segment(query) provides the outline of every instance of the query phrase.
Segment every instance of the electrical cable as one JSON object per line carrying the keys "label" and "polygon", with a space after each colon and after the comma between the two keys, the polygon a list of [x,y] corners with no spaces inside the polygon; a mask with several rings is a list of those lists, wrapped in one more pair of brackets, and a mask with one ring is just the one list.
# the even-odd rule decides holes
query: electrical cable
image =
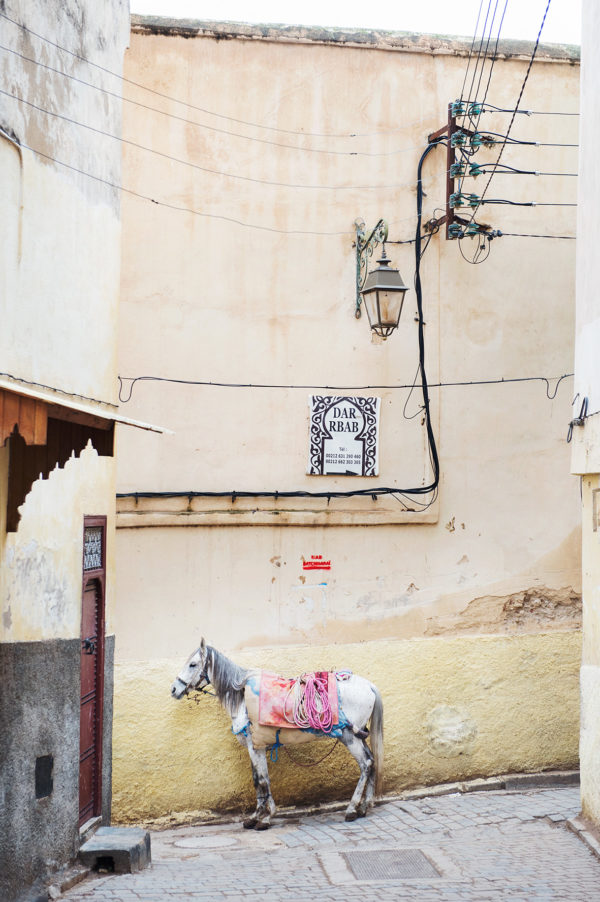
{"label": "electrical cable", "polygon": [[[272,141],[265,139],[248,136],[209,126],[200,126],[215,132],[253,142],[285,149],[325,155],[341,156],[366,157],[372,158],[393,156],[419,149],[418,146],[398,149],[391,151],[343,151],[328,149],[321,149],[295,146]],[[68,118],[57,113],[53,113],[35,105],[29,101],[5,91],[1,92],[7,96],[34,107],[51,115],[66,119]],[[100,131],[90,126],[82,126],[96,131]],[[103,133],[110,137],[117,137],[108,133]],[[116,140],[122,140],[126,143],[134,143],[123,139]],[[73,120],[66,120],[81,125]]]}
{"label": "electrical cable", "polygon": [[488,4],[479,47],[470,86],[468,94],[472,97],[473,88],[478,69],[484,42],[486,29],[491,7],[491,0],[488,0]]}
{"label": "electrical cable", "polygon": [[[417,298],[419,358],[419,370],[421,374],[421,386],[423,393],[426,432],[428,438],[429,454],[433,470],[433,480],[430,484],[407,489],[396,487],[377,487],[345,492],[332,491],[324,492],[293,491],[289,492],[210,492],[177,493],[177,495],[195,497],[269,497],[337,497],[370,496],[374,499],[381,495],[428,495],[435,491],[439,483],[439,461],[430,414],[430,402],[425,367],[424,326],[422,288],[420,274],[420,266],[422,257],[421,240],[421,226],[423,201],[422,166],[429,153],[439,144],[444,143],[444,139],[440,138],[435,142],[427,145],[420,158],[417,170],[417,224],[415,238],[415,287]],[[159,497],[164,493],[129,493],[118,497]],[[176,380],[184,385],[187,380]],[[137,382],[145,377],[136,377]],[[130,388],[130,397],[135,381]]]}
{"label": "electrical cable", "polygon": [[[431,421],[429,393],[425,369],[425,346],[422,287],[420,269],[424,251],[421,247],[421,229],[423,198],[422,167],[427,157],[435,147],[447,144],[447,140],[442,136],[426,147],[421,155],[417,168],[417,223],[415,239],[415,272],[414,281],[417,304],[418,337],[419,353],[419,370],[421,374],[421,385],[425,418],[425,424],[428,440],[429,454],[433,471],[433,481],[430,485],[406,494],[426,494],[436,489],[439,483],[440,470],[438,453]],[[429,243],[430,238],[426,245],[425,250]]]}
{"label": "electrical cable", "polygon": [[[485,64],[488,57],[489,46],[491,40],[493,27],[498,7],[499,0],[495,0],[495,4],[491,22],[490,25],[486,47],[483,55],[483,59],[476,90],[474,96],[477,98],[479,94],[481,83],[485,69]],[[492,60],[491,67],[493,69],[494,60]],[[498,40],[495,47],[497,47]],[[499,32],[498,34],[498,38],[499,40]]]}
{"label": "electrical cable", "polygon": [[[494,66],[497,59],[497,54],[499,41],[508,3],[508,0],[505,0],[504,7],[498,30],[494,51],[492,57],[488,79],[482,102],[482,110],[486,100],[492,77]],[[480,112],[475,125],[475,131],[477,131],[482,112]],[[478,86],[477,95],[480,88]]]}
{"label": "electrical cable", "polygon": [[[521,99],[526,86],[537,51],[551,1],[547,0],[547,3],[534,47],[521,87],[519,95],[505,136],[496,161],[493,165],[494,169],[485,186],[481,196],[482,201],[494,176],[495,169],[500,162],[503,153],[509,138],[513,123],[514,123],[516,114],[519,108]],[[472,222],[475,215],[475,210],[470,218]]]}
{"label": "electrical cable", "polygon": [[467,61],[467,64],[461,90],[460,99],[462,101],[464,95],[464,91],[468,74],[469,68],[478,29],[483,5],[483,0],[480,0],[479,10],[478,12],[475,29],[472,42]]}
{"label": "electrical cable", "polygon": [[[136,492],[117,493],[117,498],[135,498],[188,497],[190,500],[195,497],[231,497],[234,502],[236,497],[308,497],[334,498],[353,496],[371,496],[374,501],[380,495],[390,495],[402,504],[405,510],[414,512],[415,508],[408,505],[416,505],[422,513],[434,504],[438,496],[439,479],[428,502],[420,502],[411,490],[390,489],[386,488],[358,490],[351,492],[306,492],[300,491],[286,492],[238,491],[217,492],[201,491],[151,492]],[[546,397],[551,401],[555,399],[562,381],[573,376],[573,372],[555,378],[556,383],[551,393],[550,381],[555,381],[544,377],[526,377],[510,379],[472,381],[468,382],[440,383],[429,387],[449,386],[501,384],[518,382],[543,381],[546,385]],[[600,414],[600,410],[585,415],[587,417]],[[358,387],[340,387],[344,390],[354,390]],[[367,386],[359,388],[382,388],[382,386]],[[414,381],[412,386],[401,386],[413,390],[415,386]],[[403,500],[410,494],[410,500]],[[425,408],[421,408],[417,413],[421,413]],[[386,386],[391,388],[400,386]],[[415,417],[404,417],[410,419]]]}
{"label": "electrical cable", "polygon": [[548,239],[576,240],[576,236],[553,235],[539,234],[517,233],[509,233],[502,231],[501,237],[516,237],[525,238]]}
{"label": "electrical cable", "polygon": [[580,113],[578,112],[556,111],[541,111],[506,108],[501,108],[487,103],[487,109],[483,109],[482,112],[497,112],[519,114],[530,116],[533,115],[549,115],[573,117],[579,117]]}
{"label": "electrical cable", "polygon": [[[278,182],[246,176],[206,167],[192,161],[171,155],[84,123],[54,111],[50,111],[19,96],[0,89],[0,93],[8,97],[26,105],[46,115],[56,118],[100,135],[171,161],[206,173],[248,182],[283,188],[315,190],[389,190],[410,187],[411,182],[382,185],[316,185]],[[420,148],[414,147],[405,150],[414,150]],[[532,172],[526,174],[545,174]]]}
{"label": "electrical cable", "polygon": [[[138,382],[157,382],[215,388],[257,389],[300,390],[339,391],[393,390],[422,388],[421,383],[389,384],[344,385],[292,384],[264,383],[242,383],[183,379],[155,376],[143,376],[131,377],[117,376],[120,384],[119,399],[120,403],[128,403],[132,396],[134,386]],[[554,400],[557,389],[562,381],[573,376],[573,373],[567,373],[557,377],[536,376],[532,377],[518,377],[430,383],[429,388],[440,388],[506,384],[542,381],[546,386],[546,394],[549,400]],[[550,383],[556,380],[555,392],[550,396]],[[125,384],[130,382],[127,397],[122,396]],[[528,237],[554,237],[552,236],[524,236]]]}
{"label": "electrical cable", "polygon": [[479,205],[485,205],[489,204],[504,205],[527,207],[538,207],[542,206],[563,207],[576,207],[578,203],[563,203],[541,202],[518,202],[505,199],[479,199]]}
{"label": "electrical cable", "polygon": [[[490,136],[502,138],[502,142],[489,142],[494,144],[501,143],[503,147],[508,142],[509,145],[517,145],[541,147],[559,147],[578,148],[580,144],[548,142],[541,142],[511,138],[506,134],[489,131],[484,129],[480,133],[482,137]],[[466,150],[463,146],[462,151]],[[479,149],[475,147],[475,151]]]}
{"label": "electrical cable", "polygon": [[[333,138],[357,138],[396,134],[408,128],[422,124],[423,119],[412,124],[396,129],[364,133],[315,133],[298,130],[283,129],[236,118],[201,107],[156,90],[137,82],[72,51],[36,32],[1,11],[1,16],[19,28],[78,60],[114,77],[120,81],[146,91],[151,94],[211,116],[244,125],[278,133],[294,135],[302,137]],[[185,119],[146,105],[112,92],[25,56],[10,48],[2,47],[4,49],[38,65],[122,100],[142,107],[207,129],[212,127]]]}
{"label": "electrical cable", "polygon": [[[125,103],[150,111],[180,122],[209,130],[215,130],[210,126],[132,99],[61,70],[19,52],[13,48],[0,44],[0,49],[12,54],[25,61],[78,83]],[[262,128],[284,133],[307,137],[338,138],[353,138],[385,136],[399,134],[404,131],[423,125],[429,118],[421,117],[421,119],[406,124],[396,129],[385,130],[369,133],[358,133],[341,135],[330,135],[323,133],[314,133],[273,128],[243,122],[243,120],[233,120],[253,127]],[[224,132],[229,135],[236,133]],[[218,115],[213,112],[209,115]],[[183,104],[183,101],[176,101]]]}
{"label": "electrical cable", "polygon": [[[205,218],[220,220],[246,228],[278,234],[309,236],[341,236],[354,234],[352,230],[334,231],[286,230],[246,222],[219,214],[208,213],[191,208],[179,206],[165,201],[160,201],[146,195],[87,172],[23,143],[19,143],[19,147],[29,150],[39,156],[106,186],[142,200],[150,202],[155,205],[178,212],[183,212]],[[413,220],[417,217],[413,215],[399,220],[395,220],[393,224]]]}
{"label": "electrical cable", "polygon": [[[177,157],[119,136],[71,118],[60,113],[48,110],[21,97],[0,89],[0,93],[32,108],[44,114],[61,120],[121,143],[150,153],[173,162],[211,174],[244,181],[277,187],[326,190],[355,190],[394,189],[412,186],[412,182],[390,185],[312,185],[285,183],[260,179],[213,169],[203,166],[192,161]],[[420,149],[419,147],[406,148],[406,151]]]}
{"label": "electrical cable", "polygon": [[[471,260],[464,252],[462,240],[459,240],[459,251],[464,260],[471,265],[478,265],[486,261],[491,251],[491,246],[489,238],[483,232],[481,235],[473,236],[479,238]],[[483,254],[487,248],[487,253]]]}
{"label": "electrical cable", "polygon": [[[495,171],[495,175],[504,174],[512,175],[515,174],[520,174],[538,176],[578,177],[578,173],[568,173],[546,172],[531,170],[524,170],[509,166],[508,164],[500,163],[501,169]],[[466,172],[463,177],[476,177],[481,174],[489,174],[491,171],[484,168],[487,164],[482,164],[476,173]]]}

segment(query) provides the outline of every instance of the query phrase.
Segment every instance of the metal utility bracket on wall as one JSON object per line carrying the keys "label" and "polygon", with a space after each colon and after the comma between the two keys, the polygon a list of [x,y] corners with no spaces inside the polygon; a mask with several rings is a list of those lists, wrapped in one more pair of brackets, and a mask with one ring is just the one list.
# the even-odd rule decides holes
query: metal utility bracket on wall
{"label": "metal utility bracket on wall", "polygon": [[386,242],[388,237],[388,223],[381,218],[367,237],[365,230],[365,221],[357,218],[354,223],[356,231],[356,299],[355,316],[358,320],[362,314],[361,306],[362,300],[361,291],[365,284],[368,272],[368,263],[378,245]]}
{"label": "metal utility bracket on wall", "polygon": [[[441,218],[429,220],[424,226],[425,231],[430,232],[437,231],[441,225],[446,224],[445,237],[449,240],[457,238],[459,229],[457,227],[470,225],[470,221],[456,215],[455,208],[451,204],[451,197],[455,194],[456,164],[456,144],[452,136],[459,132],[466,137],[471,137],[476,133],[471,130],[457,126],[456,120],[455,103],[448,103],[448,123],[428,136],[428,143],[432,143],[443,136],[447,136],[446,175],[446,212]],[[478,229],[485,232],[490,226],[479,224]]]}

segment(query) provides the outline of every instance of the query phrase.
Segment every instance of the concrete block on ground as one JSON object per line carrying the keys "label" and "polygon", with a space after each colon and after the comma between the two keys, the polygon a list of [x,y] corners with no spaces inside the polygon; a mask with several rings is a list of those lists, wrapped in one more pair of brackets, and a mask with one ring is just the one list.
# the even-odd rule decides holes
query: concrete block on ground
{"label": "concrete block on ground", "polygon": [[512,791],[516,790],[521,791],[531,787],[535,788],[556,786],[575,785],[579,785],[580,779],[579,771],[548,771],[531,774],[510,774],[500,778],[504,782],[506,790]]}
{"label": "concrete block on ground", "polygon": [[140,828],[110,827],[101,827],[96,832],[80,849],[79,858],[84,864],[93,869],[98,869],[102,868],[117,873],[133,873],[147,867],[151,862],[151,852],[150,833]]}

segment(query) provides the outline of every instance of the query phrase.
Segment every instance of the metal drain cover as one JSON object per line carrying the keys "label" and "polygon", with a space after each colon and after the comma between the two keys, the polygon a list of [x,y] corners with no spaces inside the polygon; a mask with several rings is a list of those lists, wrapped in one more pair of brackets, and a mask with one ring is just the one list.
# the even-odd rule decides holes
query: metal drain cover
{"label": "metal drain cover", "polygon": [[222,835],[204,836],[197,836],[184,838],[175,842],[174,845],[179,848],[190,849],[214,849],[233,845],[237,842],[236,838]]}
{"label": "metal drain cover", "polygon": [[371,881],[415,879],[439,878],[441,874],[428,858],[419,849],[398,849],[391,850],[355,851],[342,853],[355,878],[360,881]]}

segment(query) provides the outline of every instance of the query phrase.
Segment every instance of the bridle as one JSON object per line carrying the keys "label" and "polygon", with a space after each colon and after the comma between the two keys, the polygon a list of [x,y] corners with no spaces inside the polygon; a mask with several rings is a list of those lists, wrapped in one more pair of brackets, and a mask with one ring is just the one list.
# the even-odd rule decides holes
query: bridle
{"label": "bridle", "polygon": [[188,696],[190,692],[195,692],[203,694],[207,694],[213,696],[217,695],[213,692],[208,690],[207,687],[212,684],[208,674],[208,652],[205,658],[204,666],[197,682],[196,686],[192,687],[188,684],[185,690],[185,695]]}
{"label": "bridle", "polygon": [[194,658],[196,654],[200,654],[200,661],[190,661],[186,668],[194,669],[198,667],[203,659],[202,670],[198,676],[193,675],[187,683],[180,675],[176,677],[172,687],[172,695],[176,698],[189,697],[193,692],[192,699],[198,703],[200,694],[206,694],[217,698],[219,693],[210,691],[206,688],[212,684],[208,671],[208,666],[213,664],[214,659],[209,653],[211,650],[201,647],[190,657]]}

